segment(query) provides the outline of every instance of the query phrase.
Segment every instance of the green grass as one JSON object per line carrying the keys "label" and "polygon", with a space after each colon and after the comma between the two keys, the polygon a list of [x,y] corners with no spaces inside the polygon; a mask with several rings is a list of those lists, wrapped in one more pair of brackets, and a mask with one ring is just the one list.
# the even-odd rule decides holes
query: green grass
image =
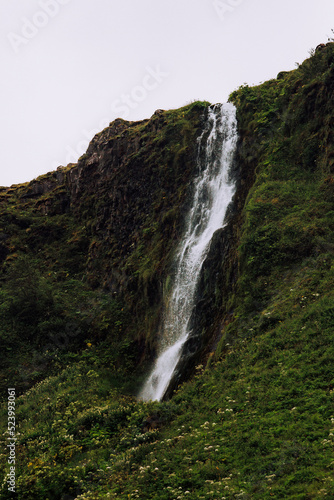
{"label": "green grass", "polygon": [[[59,498],[65,493],[82,498],[186,498],[233,498],[237,495],[251,499],[282,498],[324,498],[334,494],[332,471],[334,458],[333,439],[334,428],[333,393],[334,388],[333,357],[333,323],[334,297],[314,292],[305,297],[306,283],[318,281],[313,272],[311,281],[307,272],[291,281],[287,276],[285,286],[296,288],[276,298],[273,309],[254,319],[253,328],[239,330],[239,336],[205,371],[199,366],[195,378],[181,387],[170,401],[162,403],[141,403],[124,394],[124,379],[110,363],[102,367],[99,353],[93,347],[87,350],[58,376],[43,381],[17,400],[17,416],[19,436],[17,448],[20,499]],[[159,428],[144,432],[142,423],[150,416],[158,416]],[[272,328],[269,320],[275,314],[277,318]],[[7,456],[2,455],[3,464]]]}
{"label": "green grass", "polygon": [[[164,113],[164,124],[159,119],[126,125],[123,132],[132,146],[137,139],[141,146],[133,151],[127,167],[136,168],[130,182],[137,183],[138,195],[127,203],[119,219],[133,222],[125,230],[129,238],[121,240],[123,225],[106,236],[95,232],[100,216],[107,213],[108,188],[95,199],[88,185],[71,216],[57,213],[42,226],[39,244],[31,234],[39,234],[38,216],[25,205],[20,215],[16,203],[7,203],[11,193],[5,192],[3,221],[10,224],[13,244],[3,268],[17,280],[23,275],[37,283],[36,292],[42,305],[36,327],[33,317],[27,320],[32,335],[43,327],[63,329],[54,319],[76,319],[81,328],[77,348],[54,351],[48,368],[30,376],[37,383],[17,398],[17,487],[19,500],[132,498],[161,500],[198,499],[311,499],[334,498],[334,264],[333,253],[334,176],[333,93],[334,56],[333,43],[294,70],[253,88],[244,86],[231,94],[231,100],[237,105],[240,136],[238,159],[241,172],[239,207],[231,253],[224,261],[226,269],[214,268],[225,275],[214,283],[231,283],[227,293],[216,290],[210,328],[217,330],[215,347],[198,361],[194,375],[176,390],[169,402],[139,402],[134,397],[144,380],[162,305],[161,293],[169,287],[168,265],[182,225],[180,213],[187,205],[187,182],[191,178],[193,153],[190,146],[198,132],[207,103],[195,103],[183,109]],[[11,306],[25,314],[23,296],[13,296],[10,283],[3,279],[1,310],[6,321],[12,321]],[[48,266],[43,268],[33,259],[25,272],[19,264],[24,245],[40,245]],[[124,299],[118,300],[93,282],[108,277],[116,268]],[[5,446],[7,411],[5,403],[1,407],[1,436]],[[4,482],[8,455],[2,447],[0,480]],[[60,237],[61,261],[57,260],[52,238]],[[13,330],[2,328],[2,335],[8,344]],[[141,173],[146,184],[146,192],[135,176]],[[123,190],[127,179],[119,178],[117,187]],[[61,244],[65,241],[72,245],[69,254]],[[152,189],[151,203],[147,204],[147,189]],[[15,367],[15,355],[10,354],[11,369]],[[58,234],[64,222],[67,234]],[[9,498],[3,487],[0,499]],[[83,264],[78,255],[89,257]],[[88,154],[80,162],[90,161]],[[42,318],[47,310],[51,317]]]}

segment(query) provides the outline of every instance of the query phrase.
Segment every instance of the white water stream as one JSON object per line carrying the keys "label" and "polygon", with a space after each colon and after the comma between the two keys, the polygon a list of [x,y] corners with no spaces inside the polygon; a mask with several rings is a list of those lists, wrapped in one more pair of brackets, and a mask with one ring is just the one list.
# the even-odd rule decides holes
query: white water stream
{"label": "white water stream", "polygon": [[235,108],[231,103],[210,106],[206,125],[202,134],[198,140],[198,175],[194,181],[194,192],[190,210],[187,216],[185,231],[176,255],[175,264],[175,274],[164,317],[161,332],[160,352],[153,369],[139,395],[141,400],[161,400],[166,391],[182,352],[182,348],[190,333],[188,325],[194,305],[195,293],[202,265],[207,255],[212,237],[216,230],[223,227],[226,212],[235,191],[235,187],[229,176],[235,153],[237,140],[237,125]]}

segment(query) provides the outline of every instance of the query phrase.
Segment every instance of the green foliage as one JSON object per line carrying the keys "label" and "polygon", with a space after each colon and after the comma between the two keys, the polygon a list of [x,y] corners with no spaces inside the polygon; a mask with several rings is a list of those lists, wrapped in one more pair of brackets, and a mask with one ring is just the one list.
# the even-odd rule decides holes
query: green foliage
{"label": "green foliage", "polygon": [[[294,70],[256,87],[242,86],[229,97],[237,106],[241,140],[238,153],[245,201],[236,220],[237,255],[226,261],[224,272],[234,278],[228,298],[216,290],[218,313],[211,321],[221,332],[216,350],[201,360],[192,379],[178,388],[171,400],[162,403],[137,401],[132,394],[136,394],[145,376],[145,361],[152,348],[162,305],[161,295],[170,287],[169,263],[182,226],[182,212],[187,206],[187,185],[193,172],[194,144],[208,103],[194,103],[180,109],[156,114],[148,121],[122,124],[111,138],[107,129],[96,139],[101,168],[110,173],[110,164],[103,164],[103,147],[119,147],[124,153],[122,167],[110,181],[103,177],[104,187],[87,182],[71,210],[58,192],[56,212],[41,224],[35,208],[23,197],[30,185],[0,194],[2,228],[6,226],[10,239],[2,238],[1,334],[9,359],[8,371],[2,372],[5,388],[9,380],[16,382],[14,368],[19,358],[25,360],[29,383],[38,382],[17,399],[17,486],[21,500],[74,497],[79,500],[112,498],[125,499],[242,498],[258,500],[289,498],[334,498],[332,467],[334,462],[333,361],[334,304],[333,217],[334,176],[333,93],[333,44],[328,45]],[[28,358],[37,352],[45,337],[61,338],[62,331],[68,336],[67,348],[47,346],[38,366]],[[7,439],[5,403],[1,408],[2,441]],[[0,454],[2,483],[5,478],[7,455]],[[113,207],[112,187],[119,193],[116,218]],[[80,159],[82,166],[91,160],[91,151]],[[19,357],[13,352],[18,344],[23,347]],[[53,244],[58,237],[61,243],[56,250]],[[3,487],[0,498],[8,498]]]}
{"label": "green foliage", "polygon": [[[164,279],[181,225],[180,208],[185,204],[187,191],[185,187],[192,174],[196,140],[208,103],[195,102],[181,109],[153,115],[152,119],[134,123],[122,121],[123,132],[114,131],[111,140],[120,148],[129,148],[122,157],[124,163],[121,167],[117,159],[114,166],[116,173],[112,178],[96,174],[100,180],[96,183],[90,165],[92,152],[83,156],[77,165],[69,166],[41,177],[32,182],[6,189],[0,193],[0,263],[1,268],[0,299],[0,339],[5,346],[0,355],[2,367],[0,386],[5,388],[9,380],[19,390],[24,390],[47,373],[56,373],[66,362],[68,352],[79,353],[88,343],[94,345],[107,340],[119,357],[116,363],[121,371],[130,372],[142,361],[149,358],[155,347],[155,333],[161,313],[162,300],[159,282]],[[100,165],[107,163],[110,171],[110,128],[106,129],[94,139],[92,148],[107,148]],[[82,169],[81,184],[82,190],[76,198],[76,168]]]}
{"label": "green foliage", "polygon": [[240,154],[248,168],[256,168],[255,181],[249,193],[243,216],[243,222],[239,248],[240,254],[240,270],[239,291],[243,299],[238,314],[242,315],[243,308],[249,312],[263,310],[273,294],[280,285],[280,276],[284,275],[291,266],[301,266],[304,259],[316,256],[326,248],[333,237],[333,221],[329,215],[333,209],[333,198],[321,196],[331,170],[332,142],[329,138],[332,115],[331,102],[334,88],[327,78],[332,72],[333,44],[329,44],[324,50],[317,52],[296,70],[282,75],[277,79],[252,88],[244,86],[229,96],[237,105],[241,133],[245,138]]}

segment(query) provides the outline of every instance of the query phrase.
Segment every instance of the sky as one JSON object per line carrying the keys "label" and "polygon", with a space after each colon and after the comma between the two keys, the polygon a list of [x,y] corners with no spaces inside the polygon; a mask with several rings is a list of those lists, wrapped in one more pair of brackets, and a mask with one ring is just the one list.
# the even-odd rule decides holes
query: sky
{"label": "sky", "polygon": [[310,50],[334,35],[334,0],[2,0],[0,7],[0,55],[3,69],[0,81],[0,121],[1,153],[0,186],[23,183],[76,160],[85,152],[92,137],[119,116],[130,121],[149,118],[156,109],[175,109],[196,100],[205,100],[212,103],[226,102],[230,93],[243,84],[253,85],[276,77],[278,72],[291,70],[308,57]]}

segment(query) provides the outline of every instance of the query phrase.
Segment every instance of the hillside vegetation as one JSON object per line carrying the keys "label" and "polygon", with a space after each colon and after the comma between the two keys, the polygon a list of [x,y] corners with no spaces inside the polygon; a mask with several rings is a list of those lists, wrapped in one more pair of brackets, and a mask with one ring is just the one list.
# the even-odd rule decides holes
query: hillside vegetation
{"label": "hillside vegetation", "polygon": [[[78,162],[26,185],[3,188],[0,194],[1,326],[1,385],[4,402],[2,406],[1,499],[11,498],[7,490],[7,387],[17,387],[16,497],[23,500],[148,499],[309,499],[334,498],[334,290],[334,110],[334,43],[320,49],[298,67],[256,87],[243,86],[229,96],[237,108],[240,138],[237,155],[238,190],[228,227],[209,256],[202,279],[200,320],[211,332],[202,331],[208,344],[185,381],[167,401],[144,403],[135,398],[155,351],[157,330],[168,286],[173,251],[179,239],[196,165],[196,140],[204,123],[208,103],[194,103],[178,110],[156,112],[150,120],[134,123],[117,120],[94,138],[87,152]],[[227,240],[229,250],[221,250]]]}

